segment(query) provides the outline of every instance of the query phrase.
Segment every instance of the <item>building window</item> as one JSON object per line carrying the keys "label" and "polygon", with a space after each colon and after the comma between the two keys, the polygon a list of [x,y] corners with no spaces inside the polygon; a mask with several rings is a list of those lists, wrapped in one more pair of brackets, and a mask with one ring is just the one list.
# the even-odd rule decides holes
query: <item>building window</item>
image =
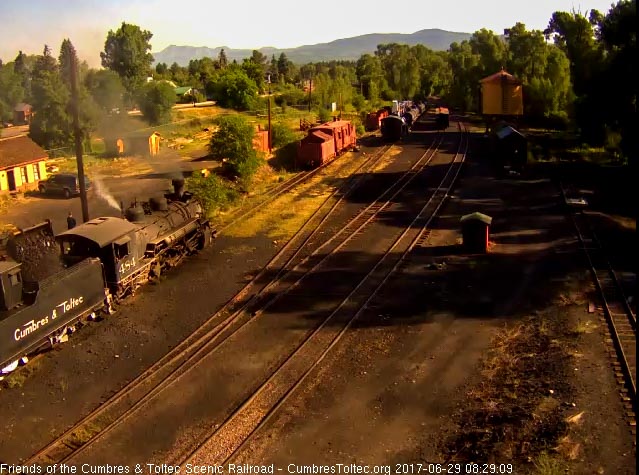
{"label": "building window", "polygon": [[28,183],[27,176],[27,168],[25,167],[21,167],[20,169],[22,181],[23,185],[25,183]]}
{"label": "building window", "polygon": [[34,179],[35,181],[39,181],[40,180],[39,169],[39,164],[34,164],[33,167]]}

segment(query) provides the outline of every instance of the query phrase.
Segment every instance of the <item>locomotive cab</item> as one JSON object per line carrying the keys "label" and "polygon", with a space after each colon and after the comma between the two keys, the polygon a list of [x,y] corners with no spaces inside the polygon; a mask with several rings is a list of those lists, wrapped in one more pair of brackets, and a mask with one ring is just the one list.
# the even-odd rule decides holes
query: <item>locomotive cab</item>
{"label": "locomotive cab", "polygon": [[114,285],[135,270],[139,259],[135,257],[133,237],[138,226],[124,219],[112,217],[101,217],[90,221],[60,234],[56,238],[61,247],[63,261],[68,268],[89,257],[99,258],[103,264],[107,283]]}

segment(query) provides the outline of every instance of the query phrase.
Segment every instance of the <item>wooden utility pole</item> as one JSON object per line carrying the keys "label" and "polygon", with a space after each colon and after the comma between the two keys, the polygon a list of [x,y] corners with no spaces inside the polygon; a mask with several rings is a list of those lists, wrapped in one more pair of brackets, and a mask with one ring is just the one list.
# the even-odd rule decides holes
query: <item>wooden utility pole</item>
{"label": "wooden utility pole", "polygon": [[309,100],[308,111],[311,112],[311,107],[312,89],[312,76],[310,76],[309,81]]}
{"label": "wooden utility pole", "polygon": [[267,98],[268,102],[268,145],[269,153],[271,153],[272,147],[272,136],[271,115],[271,99],[270,90]]}
{"label": "wooden utility pole", "polygon": [[77,75],[79,74],[76,56],[72,54],[70,68],[71,94],[74,134],[75,136],[75,146],[80,194],[83,222],[89,221],[89,214],[84,172],[83,163],[82,133],[80,129],[79,120],[79,97],[77,87]]}
{"label": "wooden utility pole", "polygon": [[271,114],[271,83],[270,74],[268,77],[268,94],[267,98],[268,104],[268,145],[269,153],[271,153],[272,149],[272,137]]}

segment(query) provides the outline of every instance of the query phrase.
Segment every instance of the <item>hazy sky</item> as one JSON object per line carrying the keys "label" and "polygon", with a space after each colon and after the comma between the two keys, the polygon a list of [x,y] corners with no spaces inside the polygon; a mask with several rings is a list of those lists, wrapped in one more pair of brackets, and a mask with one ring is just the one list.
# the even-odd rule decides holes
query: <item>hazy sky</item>
{"label": "hazy sky", "polygon": [[152,51],[159,51],[170,44],[182,45],[257,49],[266,46],[285,48],[318,43],[369,33],[409,33],[430,28],[472,33],[485,27],[499,34],[519,21],[531,29],[545,29],[553,11],[580,11],[586,14],[591,8],[606,13],[613,2],[609,0],[445,0],[351,0],[323,3],[317,3],[306,0],[270,0],[255,2],[236,0],[193,0],[189,1],[167,0],[0,0],[0,24],[3,30],[0,45],[0,59],[6,62],[13,60],[19,50],[29,54],[41,53],[44,43],[48,44],[57,56],[61,42],[66,37],[70,38],[80,56],[92,66],[100,66],[99,52],[103,50],[107,32],[118,28],[123,20],[153,32]]}

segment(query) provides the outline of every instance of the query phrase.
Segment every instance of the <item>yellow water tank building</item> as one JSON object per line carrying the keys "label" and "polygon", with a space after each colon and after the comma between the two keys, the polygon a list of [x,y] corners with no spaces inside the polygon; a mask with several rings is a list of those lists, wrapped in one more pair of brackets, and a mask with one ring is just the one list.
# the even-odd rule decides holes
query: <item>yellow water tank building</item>
{"label": "yellow water tank building", "polygon": [[523,115],[523,100],[522,83],[521,81],[502,69],[501,71],[480,80],[481,90],[481,114],[486,115],[517,116]]}

